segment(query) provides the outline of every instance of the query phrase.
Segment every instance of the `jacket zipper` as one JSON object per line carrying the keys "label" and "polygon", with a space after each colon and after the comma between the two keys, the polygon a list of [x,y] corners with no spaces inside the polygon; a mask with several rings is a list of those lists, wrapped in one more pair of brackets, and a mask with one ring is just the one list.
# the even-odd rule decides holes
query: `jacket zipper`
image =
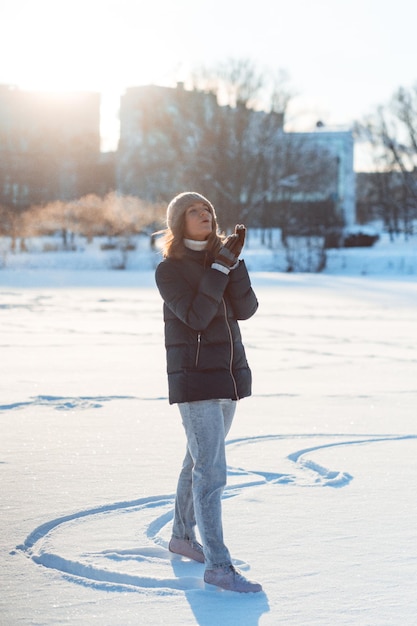
{"label": "jacket zipper", "polygon": [[198,332],[197,339],[197,346],[195,362],[195,367],[199,366],[198,365],[200,351],[201,341],[201,332]]}
{"label": "jacket zipper", "polygon": [[230,343],[230,355],[229,370],[233,383],[235,394],[236,400],[240,400],[239,399],[236,380],[233,374],[233,370],[232,368],[234,353],[233,338],[227,315],[227,309],[226,304],[224,298],[222,298],[223,306],[224,308],[225,320],[229,335]]}

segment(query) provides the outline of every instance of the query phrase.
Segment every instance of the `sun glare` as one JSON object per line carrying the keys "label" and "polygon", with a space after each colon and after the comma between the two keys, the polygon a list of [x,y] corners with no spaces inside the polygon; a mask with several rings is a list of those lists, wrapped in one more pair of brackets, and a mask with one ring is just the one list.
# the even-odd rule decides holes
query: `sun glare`
{"label": "sun glare", "polygon": [[[15,9],[12,17],[8,17],[0,49],[7,60],[7,73],[3,70],[0,82],[8,82],[23,89],[57,91],[84,90],[104,92],[122,92],[126,87],[148,83],[167,82],[178,62],[174,60],[181,52],[175,39],[173,21],[162,20],[154,5],[148,6],[141,2],[106,2],[98,1],[65,3],[54,0],[41,0],[37,2],[24,4],[28,11],[23,21]],[[171,15],[175,20],[175,11]],[[175,7],[169,6],[172,12]]]}
{"label": "sun glare", "polygon": [[177,33],[187,30],[186,24],[196,10],[194,0],[156,0],[151,3],[138,0],[44,0],[5,0],[0,9],[2,36],[0,40],[0,56],[8,61],[1,68],[0,83],[12,85],[24,90],[47,92],[47,98],[55,92],[89,91],[101,93],[101,126],[102,148],[112,150],[117,145],[119,128],[118,113],[121,96],[128,87],[150,84],[172,85],[177,80],[184,80],[188,68],[189,42]]}

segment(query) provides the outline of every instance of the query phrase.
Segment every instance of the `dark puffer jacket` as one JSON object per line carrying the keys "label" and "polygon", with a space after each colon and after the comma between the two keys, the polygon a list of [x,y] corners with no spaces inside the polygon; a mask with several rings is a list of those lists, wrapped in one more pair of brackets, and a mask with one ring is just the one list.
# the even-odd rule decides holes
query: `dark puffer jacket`
{"label": "dark puffer jacket", "polygon": [[187,249],[185,256],[180,260],[168,258],[161,262],[156,269],[156,282],[164,303],[165,340],[170,404],[217,398],[239,399],[251,395],[251,373],[246,357],[237,320],[246,320],[254,314],[258,306],[244,262],[240,261],[239,266],[228,275],[210,267],[213,260],[206,251],[200,252]]}

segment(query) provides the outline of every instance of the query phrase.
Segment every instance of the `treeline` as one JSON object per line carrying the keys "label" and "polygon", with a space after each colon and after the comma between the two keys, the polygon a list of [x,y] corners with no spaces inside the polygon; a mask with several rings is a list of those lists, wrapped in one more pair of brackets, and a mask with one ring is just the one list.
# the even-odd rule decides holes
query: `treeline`
{"label": "treeline", "polygon": [[[179,87],[168,91],[157,87],[130,89],[122,99],[120,141],[117,159],[117,183],[119,191],[149,199],[162,198],[167,201],[179,191],[192,188],[201,191],[221,210],[222,225],[227,230],[239,222],[263,228],[279,227],[286,233],[299,221],[295,215],[309,210],[315,214],[303,222],[302,228],[317,226],[318,212],[328,220],[332,219],[322,207],[333,205],[333,212],[340,210],[338,192],[339,159],[333,146],[312,134],[284,132],[285,115],[292,96],[283,72],[272,74],[260,70],[250,59],[232,60],[211,68],[199,68],[186,84],[187,89]],[[291,203],[293,211],[287,210]]]}
{"label": "treeline", "polygon": [[[288,133],[284,131],[285,116],[292,97],[286,77],[282,72],[272,75],[260,70],[251,60],[230,60],[219,67],[196,70],[184,89],[171,89],[162,99],[157,87],[142,101],[135,101],[135,90],[122,102],[120,144],[116,156],[116,191],[105,195],[89,194],[72,201],[57,201],[23,210],[15,206],[0,206],[0,235],[10,237],[14,248],[19,237],[23,248],[26,237],[60,232],[64,246],[71,246],[71,235],[80,234],[92,240],[95,236],[124,237],[146,230],[150,232],[162,226],[167,202],[177,193],[186,189],[197,189],[209,197],[218,208],[222,229],[229,230],[238,222],[262,229],[280,228],[283,243],[290,250],[294,236],[308,238],[320,247],[320,268],[325,262],[325,249],[330,245],[338,245],[344,222],[340,193],[340,157],[324,142],[302,133]],[[399,88],[388,103],[356,124],[356,140],[365,142],[373,155],[373,171],[357,177],[357,219],[362,225],[379,218],[393,236],[401,232],[411,236],[417,217],[417,85],[409,89]]]}
{"label": "treeline", "polygon": [[371,151],[373,160],[373,172],[359,177],[360,182],[357,207],[358,218],[364,223],[376,219],[383,219],[386,230],[393,236],[402,232],[406,237],[413,234],[417,217],[417,82],[412,88],[399,87],[387,104],[381,106],[356,126],[358,140],[365,142]]}
{"label": "treeline", "polygon": [[41,236],[60,235],[62,239],[62,245],[64,249],[70,249],[75,235],[81,235],[91,242],[94,237],[123,238],[127,239],[132,236],[144,232],[151,234],[153,228],[158,228],[163,221],[165,214],[166,206],[161,204],[146,202],[136,197],[125,196],[112,192],[102,198],[93,194],[89,194],[75,201],[56,201],[45,205],[35,206],[23,211],[0,206],[0,236],[7,236],[11,238],[11,249],[15,250],[19,239],[19,248],[25,250],[25,238]]}

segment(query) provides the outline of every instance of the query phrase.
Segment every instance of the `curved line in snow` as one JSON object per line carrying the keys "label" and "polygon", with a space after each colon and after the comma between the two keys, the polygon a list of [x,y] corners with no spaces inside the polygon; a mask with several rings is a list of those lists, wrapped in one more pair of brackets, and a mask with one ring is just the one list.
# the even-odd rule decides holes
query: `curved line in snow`
{"label": "curved line in snow", "polygon": [[[49,534],[58,527],[91,516],[112,513],[142,511],[146,509],[170,506],[169,511],[162,513],[150,522],[145,530],[146,536],[161,548],[149,546],[132,550],[105,550],[100,553],[80,556],[94,556],[114,560],[131,560],[168,559],[170,554],[167,550],[166,542],[158,535],[173,517],[173,505],[175,496],[171,494],[147,497],[103,505],[76,512],[53,519],[35,528],[16,549],[24,553],[36,563],[59,572],[68,579],[84,585],[102,589],[120,591],[139,591],[145,589],[157,589],[159,593],[177,593],[186,590],[205,588],[201,581],[200,570],[196,571],[197,575],[178,578],[149,576],[141,576],[118,572],[80,561],[75,561],[50,552]],[[244,489],[268,483],[340,487],[347,485],[353,477],[346,472],[333,471],[321,466],[310,459],[309,455],[324,449],[342,446],[417,439],[416,435],[367,435],[321,434],[298,435],[266,435],[228,440],[227,446],[240,446],[278,440],[321,439],[337,438],[342,440],[308,447],[293,452],[285,458],[295,464],[297,471],[301,472],[303,479],[296,475],[228,467],[229,475],[246,477],[245,482],[227,486],[223,497],[234,497],[240,495]],[[193,564],[197,567],[201,568],[200,564]]]}

